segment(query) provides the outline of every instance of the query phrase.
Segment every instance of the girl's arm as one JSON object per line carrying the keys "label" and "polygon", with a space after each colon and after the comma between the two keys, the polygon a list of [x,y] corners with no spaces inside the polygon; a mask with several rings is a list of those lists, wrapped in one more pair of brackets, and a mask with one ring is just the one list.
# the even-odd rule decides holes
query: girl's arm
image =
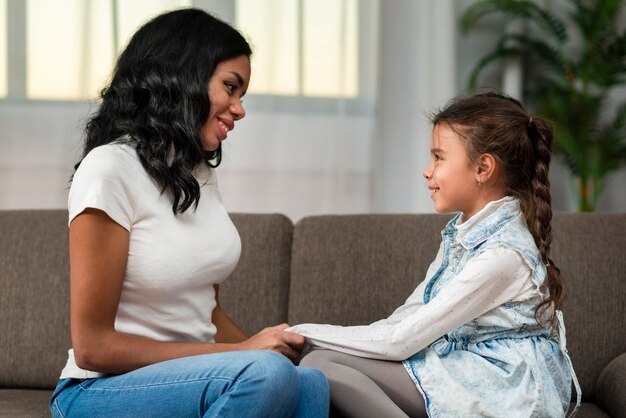
{"label": "girl's arm", "polygon": [[[87,209],[72,220],[70,227],[71,332],[75,358],[78,366],[82,369],[111,374],[117,374],[129,371],[151,364],[171,359],[201,354],[250,349],[264,349],[278,352],[293,358],[304,344],[304,339],[296,334],[285,332],[286,324],[266,329],[247,340],[234,343],[214,343],[162,342],[118,332],[114,328],[115,318],[120,299],[129,246],[129,232],[100,210]],[[231,327],[231,339],[234,334]]]}
{"label": "girl's arm", "polygon": [[302,324],[288,329],[304,336],[315,345],[362,357],[398,361],[406,359],[447,333],[521,294],[530,284],[531,271],[518,254],[504,247],[485,251],[467,263],[463,270],[428,303],[420,306],[413,312],[400,321],[389,323],[380,320],[372,325],[343,327],[339,326],[314,324]]}
{"label": "girl's arm", "polygon": [[216,306],[212,314],[212,321],[218,330],[215,336],[215,341],[218,343],[238,343],[247,339],[246,335],[241,329],[221,308],[219,301],[219,285],[215,284],[214,287],[215,288]]}

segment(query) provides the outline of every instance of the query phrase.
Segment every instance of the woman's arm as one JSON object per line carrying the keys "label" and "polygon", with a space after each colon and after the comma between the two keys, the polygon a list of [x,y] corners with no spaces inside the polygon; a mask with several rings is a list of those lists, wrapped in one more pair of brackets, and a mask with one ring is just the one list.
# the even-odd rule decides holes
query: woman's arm
{"label": "woman's arm", "polygon": [[447,333],[500,305],[513,299],[526,289],[530,282],[530,269],[516,252],[503,248],[486,251],[467,263],[463,270],[427,304],[419,306],[414,312],[397,322],[386,323],[382,320],[367,326],[353,326],[347,327],[316,324],[302,324],[288,329],[304,336],[315,345],[363,357],[397,361],[406,359]]}
{"label": "woman's arm", "polygon": [[129,232],[100,210],[88,208],[72,220],[70,227],[71,332],[75,358],[78,366],[83,369],[110,374],[119,374],[151,364],[175,358],[226,351],[265,349],[278,352],[294,358],[303,345],[304,339],[296,334],[284,332],[285,325],[267,328],[249,339],[235,343],[192,343],[162,342],[118,332],[114,328],[115,318],[120,299],[129,246]]}
{"label": "woman's arm", "polygon": [[241,329],[221,308],[219,301],[219,285],[214,285],[216,301],[216,306],[212,314],[212,321],[218,330],[215,336],[215,341],[218,343],[238,343],[246,340],[246,335]]}

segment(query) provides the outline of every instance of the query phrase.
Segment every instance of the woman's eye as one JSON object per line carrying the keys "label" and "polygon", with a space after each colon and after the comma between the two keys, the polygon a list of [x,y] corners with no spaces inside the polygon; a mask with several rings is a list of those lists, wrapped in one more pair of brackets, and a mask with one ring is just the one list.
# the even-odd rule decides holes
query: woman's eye
{"label": "woman's eye", "polygon": [[228,82],[226,82],[224,83],[228,90],[232,93],[237,87],[235,84]]}

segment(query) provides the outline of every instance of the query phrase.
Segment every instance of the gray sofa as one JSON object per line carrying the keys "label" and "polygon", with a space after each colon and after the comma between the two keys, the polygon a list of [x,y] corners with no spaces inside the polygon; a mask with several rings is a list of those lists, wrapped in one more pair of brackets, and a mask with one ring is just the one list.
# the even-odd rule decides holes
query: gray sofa
{"label": "gray sofa", "polygon": [[[249,335],[267,326],[280,323],[321,322],[347,325],[368,323],[390,314],[422,279],[437,250],[441,229],[450,216],[430,214],[406,215],[356,215],[307,217],[294,224],[283,215],[233,214],[233,219],[241,235],[243,244],[241,261],[231,278],[222,286],[221,297],[224,307]],[[0,211],[0,417],[49,417],[47,402],[70,347],[68,294],[69,290],[66,212],[62,210],[28,211]],[[554,222],[553,258],[561,268],[568,285],[568,296],[564,307],[568,347],[583,390],[583,404],[578,417],[626,417],[626,214],[587,214],[557,213]]]}

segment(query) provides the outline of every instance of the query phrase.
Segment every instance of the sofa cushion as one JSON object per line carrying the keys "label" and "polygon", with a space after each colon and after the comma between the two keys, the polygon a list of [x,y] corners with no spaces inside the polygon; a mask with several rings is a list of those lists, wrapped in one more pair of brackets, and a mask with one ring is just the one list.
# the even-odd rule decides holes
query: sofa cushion
{"label": "sofa cushion", "polygon": [[583,391],[583,399],[594,399],[595,384],[601,372],[610,361],[626,351],[626,327],[624,323],[626,316],[626,213],[557,213],[554,218],[553,233],[552,258],[561,270],[566,286],[567,294],[563,309],[567,333],[568,348]]}
{"label": "sofa cushion", "polygon": [[37,418],[50,417],[51,415],[48,404],[53,392],[52,390],[7,389],[0,389],[0,416],[14,418]]}
{"label": "sofa cushion", "polygon": [[423,280],[428,267],[435,257],[441,238],[440,231],[452,216],[446,215],[429,214],[423,215],[334,215],[308,217],[301,220],[295,225],[292,255],[291,282],[289,305],[289,323],[294,324],[308,322],[330,323],[344,325],[366,324],[387,316],[405,301],[414,288]]}
{"label": "sofa cushion", "polygon": [[[578,418],[610,418],[612,417],[605,412],[594,403],[585,402],[581,404],[579,408],[575,417]],[[574,408],[576,403],[572,403],[570,407],[570,413]]]}
{"label": "sofa cushion", "polygon": [[220,303],[225,312],[239,325],[247,335],[251,335],[268,326],[276,325],[287,321],[287,306],[293,225],[290,219],[283,215],[275,214],[230,214],[231,218],[239,232],[242,240],[242,251],[240,261],[233,273],[220,287]]}
{"label": "sofa cushion", "polygon": [[2,310],[2,320],[0,324],[0,387],[53,388],[64,365],[70,344],[69,327],[69,273],[67,212],[63,210],[0,211],[0,306]]}

